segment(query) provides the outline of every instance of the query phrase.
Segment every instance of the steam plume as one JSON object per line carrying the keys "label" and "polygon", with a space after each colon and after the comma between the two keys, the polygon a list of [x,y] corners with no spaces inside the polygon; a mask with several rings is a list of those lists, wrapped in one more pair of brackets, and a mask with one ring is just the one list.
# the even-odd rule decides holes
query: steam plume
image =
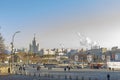
{"label": "steam plume", "polygon": [[85,36],[78,32],[79,33],[77,33],[79,37],[80,43],[81,46],[90,47],[97,47],[98,45],[99,44],[95,41],[92,41],[90,38]]}

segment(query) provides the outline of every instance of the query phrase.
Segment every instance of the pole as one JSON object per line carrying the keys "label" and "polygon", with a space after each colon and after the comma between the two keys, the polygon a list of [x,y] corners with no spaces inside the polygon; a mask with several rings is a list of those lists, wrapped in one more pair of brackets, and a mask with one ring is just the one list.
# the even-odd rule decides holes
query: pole
{"label": "pole", "polygon": [[12,62],[11,67],[11,71],[15,70],[13,69],[14,63],[14,54],[15,56],[14,51],[14,38],[17,33],[20,33],[20,31],[16,31],[13,35],[12,37],[11,48],[11,56],[12,60],[11,64]]}

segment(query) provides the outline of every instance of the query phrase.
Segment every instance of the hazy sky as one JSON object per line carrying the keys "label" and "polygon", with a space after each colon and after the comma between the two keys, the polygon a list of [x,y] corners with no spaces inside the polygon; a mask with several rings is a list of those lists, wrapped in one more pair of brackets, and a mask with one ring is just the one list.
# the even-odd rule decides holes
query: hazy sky
{"label": "hazy sky", "polygon": [[93,41],[95,41],[102,47],[107,47],[109,48],[113,46],[120,46],[120,0],[0,0],[0,24],[1,28],[0,31],[4,37],[6,46],[10,46],[10,42],[12,41],[12,37],[15,32],[17,31],[21,31],[21,32],[15,35],[15,40],[14,44],[16,48],[28,47],[29,45],[32,41],[35,33],[37,42],[38,43],[40,44],[40,48],[60,48],[60,44],[63,44],[65,48],[80,48],[79,36],[77,35],[77,31],[78,32],[88,37]]}

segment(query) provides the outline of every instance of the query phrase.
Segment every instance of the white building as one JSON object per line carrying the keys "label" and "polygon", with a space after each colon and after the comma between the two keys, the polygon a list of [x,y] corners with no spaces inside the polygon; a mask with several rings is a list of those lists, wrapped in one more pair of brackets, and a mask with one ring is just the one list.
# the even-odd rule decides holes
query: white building
{"label": "white building", "polygon": [[55,51],[54,51],[50,49],[42,49],[41,51],[42,55],[55,55]]}

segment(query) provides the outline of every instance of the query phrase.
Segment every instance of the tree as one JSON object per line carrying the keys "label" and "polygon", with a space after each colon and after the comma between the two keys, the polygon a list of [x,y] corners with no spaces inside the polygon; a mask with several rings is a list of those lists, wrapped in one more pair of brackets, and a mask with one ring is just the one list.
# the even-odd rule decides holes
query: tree
{"label": "tree", "polygon": [[0,32],[0,61],[3,62],[4,62],[6,58],[6,54],[4,54],[5,49],[4,40]]}
{"label": "tree", "polygon": [[0,53],[4,53],[5,48],[4,41],[3,37],[2,36],[0,32]]}

